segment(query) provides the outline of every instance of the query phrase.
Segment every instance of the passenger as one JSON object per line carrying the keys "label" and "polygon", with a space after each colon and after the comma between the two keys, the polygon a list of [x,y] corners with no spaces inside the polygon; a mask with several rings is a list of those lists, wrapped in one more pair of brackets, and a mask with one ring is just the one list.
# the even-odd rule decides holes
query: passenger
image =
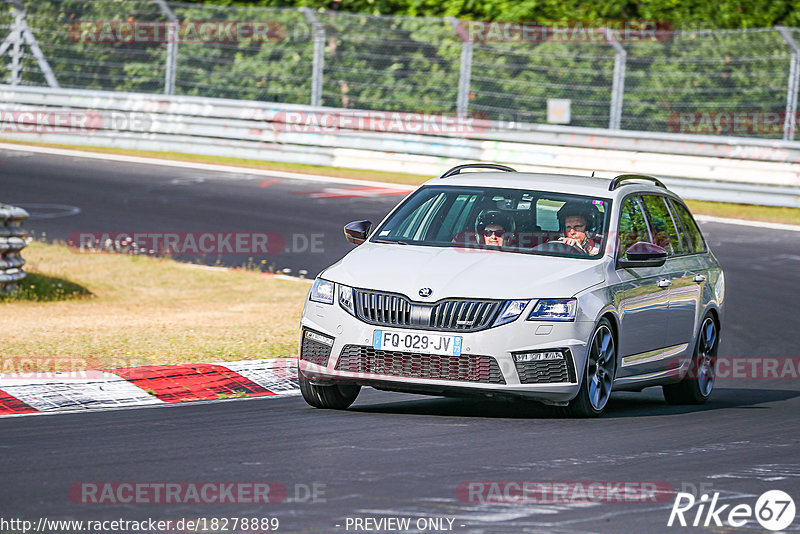
{"label": "passenger", "polygon": [[595,256],[600,253],[600,240],[596,238],[595,234],[600,216],[596,207],[577,202],[567,202],[559,209],[557,216],[563,236],[559,237],[558,241],[574,247],[591,256]]}
{"label": "passenger", "polygon": [[510,238],[514,228],[513,220],[508,215],[496,210],[484,210],[478,216],[476,220],[476,227],[478,242],[486,245],[500,247],[509,245]]}

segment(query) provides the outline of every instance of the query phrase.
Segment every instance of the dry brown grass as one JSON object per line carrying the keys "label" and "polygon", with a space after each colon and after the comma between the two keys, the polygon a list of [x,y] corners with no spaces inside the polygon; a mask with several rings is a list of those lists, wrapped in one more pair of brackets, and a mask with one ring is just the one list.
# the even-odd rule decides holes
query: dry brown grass
{"label": "dry brown grass", "polygon": [[86,288],[93,295],[54,302],[29,302],[14,300],[0,302],[0,346],[2,350],[0,372],[61,371],[146,365],[225,361],[296,355],[300,314],[308,284],[278,279],[253,272],[208,270],[166,259],[105,254],[84,254],[73,252],[63,246],[33,243],[22,252],[28,263],[26,270],[46,276],[68,280]]}

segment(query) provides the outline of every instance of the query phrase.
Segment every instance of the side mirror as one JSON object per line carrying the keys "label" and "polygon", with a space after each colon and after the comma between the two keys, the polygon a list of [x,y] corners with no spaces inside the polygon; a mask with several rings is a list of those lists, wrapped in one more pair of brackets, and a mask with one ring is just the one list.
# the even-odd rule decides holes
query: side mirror
{"label": "side mirror", "polygon": [[627,249],[625,259],[619,258],[616,265],[621,268],[654,267],[659,267],[664,265],[668,254],[665,249],[655,244],[643,242],[637,242]]}
{"label": "side mirror", "polygon": [[344,226],[344,233],[347,240],[351,243],[358,245],[364,242],[367,238],[372,225],[371,221],[365,220],[360,221],[354,221]]}

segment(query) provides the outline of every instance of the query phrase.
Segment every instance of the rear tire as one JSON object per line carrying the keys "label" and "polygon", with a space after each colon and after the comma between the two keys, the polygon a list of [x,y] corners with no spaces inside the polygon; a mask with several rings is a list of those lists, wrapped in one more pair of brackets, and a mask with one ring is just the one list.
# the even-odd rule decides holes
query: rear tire
{"label": "rear tire", "polygon": [[315,385],[299,371],[298,378],[301,393],[306,402],[313,407],[324,409],[346,409],[354,402],[360,392],[361,386],[355,385]]}
{"label": "rear tire", "polygon": [[610,396],[616,369],[616,353],[615,342],[611,325],[607,318],[602,318],[596,327],[590,339],[589,346],[589,351],[583,373],[583,377],[578,395],[574,398],[564,410],[567,416],[581,418],[597,417],[603,413]]}
{"label": "rear tire", "polygon": [[719,338],[718,333],[718,326],[711,315],[707,314],[704,319],[699,332],[694,352],[687,375],[680,382],[662,386],[664,396],[667,403],[677,405],[683,404],[694,405],[700,405],[706,403],[713,389],[716,374],[715,370]]}

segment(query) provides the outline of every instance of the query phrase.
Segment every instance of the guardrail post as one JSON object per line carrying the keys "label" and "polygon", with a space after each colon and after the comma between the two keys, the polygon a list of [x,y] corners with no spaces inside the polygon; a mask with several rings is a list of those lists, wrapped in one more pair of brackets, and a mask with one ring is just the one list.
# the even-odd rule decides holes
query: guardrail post
{"label": "guardrail post", "polygon": [[797,110],[798,92],[800,89],[800,48],[795,40],[787,28],[782,26],[777,26],[776,29],[780,34],[784,41],[791,50],[791,55],[787,95],[784,125],[784,134],[783,139],[789,141],[794,140]]}
{"label": "guardrail post", "polygon": [[164,0],[154,0],[164,16],[168,19],[169,23],[167,27],[167,48],[166,52],[165,73],[164,93],[168,95],[173,95],[175,90],[176,72],[177,53],[179,34],[179,22],[174,13]]}
{"label": "guardrail post", "polygon": [[474,43],[468,37],[464,31],[460,26],[460,20],[454,17],[447,17],[457,35],[460,36],[462,41],[461,50],[457,96],[456,110],[459,117],[465,117],[468,113],[471,78],[471,68]]}
{"label": "guardrail post", "polygon": [[611,94],[609,126],[609,130],[620,130],[623,103],[626,68],[627,53],[624,48],[619,42],[611,29],[607,28],[605,30],[606,38],[614,49],[615,55]]}
{"label": "guardrail post", "polygon": [[0,266],[0,294],[12,293],[18,289],[18,283],[25,278],[26,274],[22,267],[26,262],[21,256],[20,251],[27,246],[26,233],[21,226],[23,221],[29,216],[24,209],[0,203]]}
{"label": "guardrail post", "polygon": [[322,93],[324,70],[324,54],[326,34],[324,27],[318,20],[313,11],[308,7],[300,7],[307,21],[311,26],[312,30],[313,48],[311,95],[310,105],[315,107],[322,106]]}

